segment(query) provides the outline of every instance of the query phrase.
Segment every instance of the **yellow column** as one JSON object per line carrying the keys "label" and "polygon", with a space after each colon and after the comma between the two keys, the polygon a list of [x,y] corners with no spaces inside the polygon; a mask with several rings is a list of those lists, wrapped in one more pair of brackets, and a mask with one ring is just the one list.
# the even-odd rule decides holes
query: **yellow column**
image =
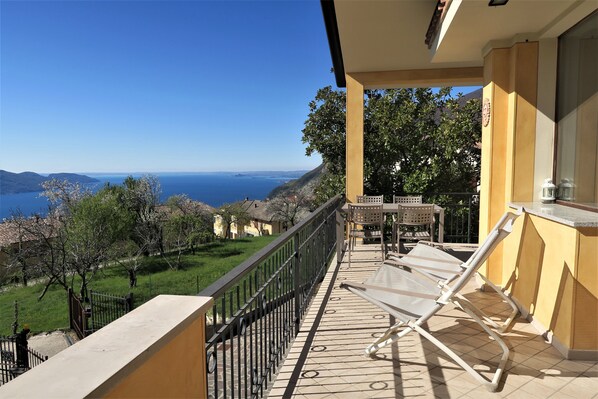
{"label": "yellow column", "polygon": [[[489,231],[508,208],[508,203],[513,201],[526,202],[533,200],[535,143],[536,131],[536,108],[538,72],[538,42],[518,43],[509,48],[492,49],[484,60],[484,101],[488,101],[491,115],[490,122],[482,130],[481,200],[480,215],[480,240],[484,239]],[[494,282],[503,283],[503,250],[499,247],[488,261],[486,267],[486,274]]]}
{"label": "yellow column", "polygon": [[346,199],[350,202],[355,202],[356,196],[363,194],[364,147],[364,86],[359,82],[347,74],[346,77],[346,142]]}
{"label": "yellow column", "polygon": [[[484,239],[505,210],[505,185],[506,139],[508,112],[509,78],[509,49],[500,48],[492,50],[484,59],[484,77],[483,100],[486,111],[490,113],[490,118],[488,124],[482,126],[481,181],[480,195],[481,194],[479,227],[480,241]],[[486,274],[492,281],[499,282],[501,275],[501,268],[502,261],[501,248],[497,248],[493,257],[488,260]]]}
{"label": "yellow column", "polygon": [[511,49],[510,60],[511,66],[509,104],[509,125],[507,137],[507,188],[505,201],[529,202],[533,201],[536,127],[538,68],[538,42],[516,43]]}

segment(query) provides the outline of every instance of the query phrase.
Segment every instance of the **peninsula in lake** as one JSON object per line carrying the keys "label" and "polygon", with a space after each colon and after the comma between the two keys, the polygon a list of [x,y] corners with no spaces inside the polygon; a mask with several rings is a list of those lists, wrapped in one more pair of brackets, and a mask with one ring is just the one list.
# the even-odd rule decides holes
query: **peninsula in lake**
{"label": "peninsula in lake", "polygon": [[43,191],[42,183],[49,180],[54,179],[66,180],[73,183],[78,183],[85,184],[98,182],[99,180],[88,176],[71,173],[56,173],[45,176],[32,172],[13,173],[4,170],[0,170],[0,194],[12,194]]}

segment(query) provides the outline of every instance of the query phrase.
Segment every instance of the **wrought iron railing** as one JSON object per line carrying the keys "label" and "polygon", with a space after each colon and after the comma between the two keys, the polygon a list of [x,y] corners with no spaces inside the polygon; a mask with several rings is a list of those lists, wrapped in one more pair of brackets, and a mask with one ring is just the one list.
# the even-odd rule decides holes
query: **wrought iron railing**
{"label": "wrought iron railing", "polygon": [[[422,196],[425,203],[434,203],[444,208],[444,241],[455,243],[470,243],[477,244],[479,236],[478,232],[479,222],[479,194],[475,193],[439,193]],[[436,228],[439,228],[437,219]]]}
{"label": "wrought iron railing", "polygon": [[337,225],[336,212],[341,204],[342,196],[336,196],[311,214],[308,218],[294,227],[203,291],[198,295],[214,297],[214,306],[206,316],[206,369],[208,384],[208,398],[262,397],[270,386],[292,340],[296,335],[309,303],[316,292],[317,286],[324,276],[335,249]]}
{"label": "wrought iron railing", "polygon": [[29,348],[25,345],[20,344],[16,336],[0,336],[0,385],[4,384],[43,362],[49,358],[45,356]]}
{"label": "wrought iron railing", "polygon": [[102,328],[132,310],[133,306],[133,294],[130,293],[123,297],[90,290],[90,303],[91,313],[88,325],[90,332],[88,333],[92,333]]}
{"label": "wrought iron railing", "polygon": [[68,293],[69,316],[70,326],[81,340],[132,310],[133,306],[133,297],[132,293],[122,297],[90,290],[89,302],[84,302],[74,294],[73,290],[69,288]]}

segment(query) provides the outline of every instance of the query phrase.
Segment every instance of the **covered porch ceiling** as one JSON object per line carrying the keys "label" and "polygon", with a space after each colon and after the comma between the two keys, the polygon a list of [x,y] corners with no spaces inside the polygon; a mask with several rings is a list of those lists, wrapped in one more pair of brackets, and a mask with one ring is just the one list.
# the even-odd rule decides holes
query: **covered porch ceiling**
{"label": "covered porch ceiling", "polygon": [[[345,74],[391,71],[406,71],[482,67],[484,48],[490,45],[509,45],[512,40],[537,40],[543,38],[556,37],[569,27],[568,19],[579,19],[578,14],[591,13],[592,2],[572,0],[511,0],[503,7],[488,7],[488,0],[443,0],[442,4],[434,0],[362,1],[322,0],[322,4],[337,82],[340,87],[345,87]],[[444,11],[429,47],[425,42],[431,19],[440,4]],[[473,85],[481,83],[481,71],[478,82],[473,78],[471,82],[455,81],[460,85],[469,84]]]}

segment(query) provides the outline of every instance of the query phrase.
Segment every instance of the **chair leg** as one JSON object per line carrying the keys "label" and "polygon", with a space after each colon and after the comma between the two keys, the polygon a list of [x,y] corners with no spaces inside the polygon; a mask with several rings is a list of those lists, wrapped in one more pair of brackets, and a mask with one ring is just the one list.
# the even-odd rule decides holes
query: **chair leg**
{"label": "chair leg", "polygon": [[349,236],[349,241],[348,258],[348,268],[350,268],[351,262],[351,254],[352,250],[351,245],[351,241],[352,241],[354,237],[351,236],[351,233]]}
{"label": "chair leg", "polygon": [[366,355],[373,356],[381,349],[386,346],[398,340],[413,330],[408,328],[404,322],[398,322],[398,323],[386,330],[382,336],[378,338],[371,344],[366,347],[365,352]]}
{"label": "chair leg", "polygon": [[411,323],[408,325],[414,329],[444,352],[456,362],[476,380],[487,388],[491,392],[495,392],[498,387],[499,382],[505,368],[509,355],[509,349],[499,336],[486,325],[470,308],[466,301],[463,303],[454,300],[453,303],[462,309],[479,324],[490,337],[493,338],[500,347],[503,353],[496,371],[490,381],[475,370],[459,356],[431,334],[415,323]]}
{"label": "chair leg", "polygon": [[384,262],[385,258],[385,252],[384,237],[384,228],[382,224],[380,226],[380,234],[381,246],[382,262]]}
{"label": "chair leg", "polygon": [[511,314],[509,316],[503,323],[499,324],[494,321],[483,312],[480,309],[481,316],[490,324],[500,332],[502,333],[506,331],[519,313],[519,309],[512,299],[504,293],[503,289],[502,289],[494,284],[482,274],[478,272],[478,274],[484,282],[496,291],[506,303],[508,303],[512,310]]}

